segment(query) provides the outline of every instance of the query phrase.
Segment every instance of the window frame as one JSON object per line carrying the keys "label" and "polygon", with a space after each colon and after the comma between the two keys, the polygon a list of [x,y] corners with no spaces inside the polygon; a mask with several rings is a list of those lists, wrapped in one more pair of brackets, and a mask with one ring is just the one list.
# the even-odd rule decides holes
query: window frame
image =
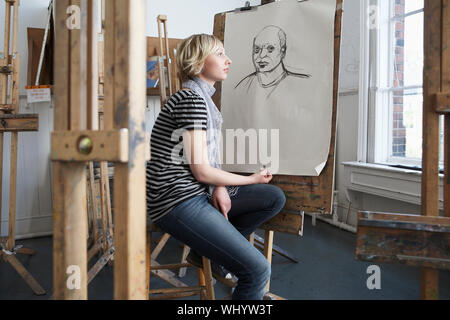
{"label": "window frame", "polygon": [[[360,93],[359,105],[358,146],[358,161],[389,166],[399,165],[414,168],[421,168],[422,158],[413,158],[392,156],[393,114],[393,96],[394,91],[417,89],[423,89],[423,85],[400,87],[394,87],[394,61],[395,57],[394,43],[395,37],[392,28],[395,28],[395,20],[408,17],[417,14],[423,13],[423,8],[400,15],[394,15],[395,9],[395,0],[361,0],[361,30],[360,34],[361,40],[360,81],[359,87]],[[386,69],[386,60],[389,65]],[[375,14],[375,20],[372,19]]]}

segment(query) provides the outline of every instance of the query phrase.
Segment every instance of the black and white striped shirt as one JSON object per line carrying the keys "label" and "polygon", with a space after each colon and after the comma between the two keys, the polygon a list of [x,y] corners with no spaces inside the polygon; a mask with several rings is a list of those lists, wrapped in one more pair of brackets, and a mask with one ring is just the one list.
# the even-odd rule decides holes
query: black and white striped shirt
{"label": "black and white striped shirt", "polygon": [[147,163],[146,172],[146,187],[147,213],[153,222],[158,220],[180,203],[198,195],[207,194],[207,186],[197,181],[191,172],[190,167],[183,152],[183,145],[182,134],[187,130],[207,130],[207,111],[205,101],[195,92],[188,90],[180,90],[170,98],[157,118],[151,134],[151,160]]}

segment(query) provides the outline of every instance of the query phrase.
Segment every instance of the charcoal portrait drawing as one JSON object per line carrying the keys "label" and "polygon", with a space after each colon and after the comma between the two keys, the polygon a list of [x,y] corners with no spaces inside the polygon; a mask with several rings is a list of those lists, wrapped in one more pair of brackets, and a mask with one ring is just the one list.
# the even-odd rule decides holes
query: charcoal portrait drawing
{"label": "charcoal portrait drawing", "polygon": [[[227,80],[222,83],[221,92],[221,113],[223,117],[223,168],[232,172],[251,172],[264,165],[273,173],[280,175],[311,176],[319,176],[328,161],[332,137],[335,56],[334,58],[336,0],[321,0],[307,1],[286,0],[275,2],[244,13],[238,12],[227,13],[224,32],[224,45],[228,56],[232,59]],[[238,161],[238,156],[246,161]]]}

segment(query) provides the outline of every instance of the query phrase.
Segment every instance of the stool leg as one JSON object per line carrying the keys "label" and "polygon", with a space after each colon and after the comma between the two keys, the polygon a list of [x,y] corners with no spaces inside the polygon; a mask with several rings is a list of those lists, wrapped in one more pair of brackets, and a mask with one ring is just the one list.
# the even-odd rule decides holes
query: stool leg
{"label": "stool leg", "polygon": [[[186,259],[190,251],[190,246],[189,248],[186,244],[185,246],[184,244],[183,249],[181,263],[186,263]],[[179,271],[178,276],[181,278],[185,276],[187,267],[183,267],[185,268],[180,268]]]}
{"label": "stool leg", "polygon": [[210,260],[204,257],[202,257],[203,266],[203,270],[205,282],[206,290],[206,299],[209,300],[215,300],[215,296],[214,291],[212,276],[211,265]]}
{"label": "stool leg", "polygon": [[150,284],[151,266],[151,249],[152,233],[148,231],[147,236],[146,256],[146,279],[147,277],[146,284],[146,294],[147,300],[149,297]]}
{"label": "stool leg", "polygon": [[202,268],[197,268],[198,276],[198,286],[202,288],[200,291],[200,300],[205,300],[206,298],[206,287],[205,276]]}

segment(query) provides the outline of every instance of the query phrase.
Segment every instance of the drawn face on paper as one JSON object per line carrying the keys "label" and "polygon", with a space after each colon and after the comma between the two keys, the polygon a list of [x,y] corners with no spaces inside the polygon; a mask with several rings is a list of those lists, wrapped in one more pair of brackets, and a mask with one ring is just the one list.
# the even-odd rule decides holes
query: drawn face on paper
{"label": "drawn face on paper", "polygon": [[280,65],[285,56],[286,49],[285,45],[282,45],[280,36],[283,31],[277,27],[273,26],[268,26],[261,31],[254,39],[253,46],[253,61],[255,68],[257,72],[270,72]]}

